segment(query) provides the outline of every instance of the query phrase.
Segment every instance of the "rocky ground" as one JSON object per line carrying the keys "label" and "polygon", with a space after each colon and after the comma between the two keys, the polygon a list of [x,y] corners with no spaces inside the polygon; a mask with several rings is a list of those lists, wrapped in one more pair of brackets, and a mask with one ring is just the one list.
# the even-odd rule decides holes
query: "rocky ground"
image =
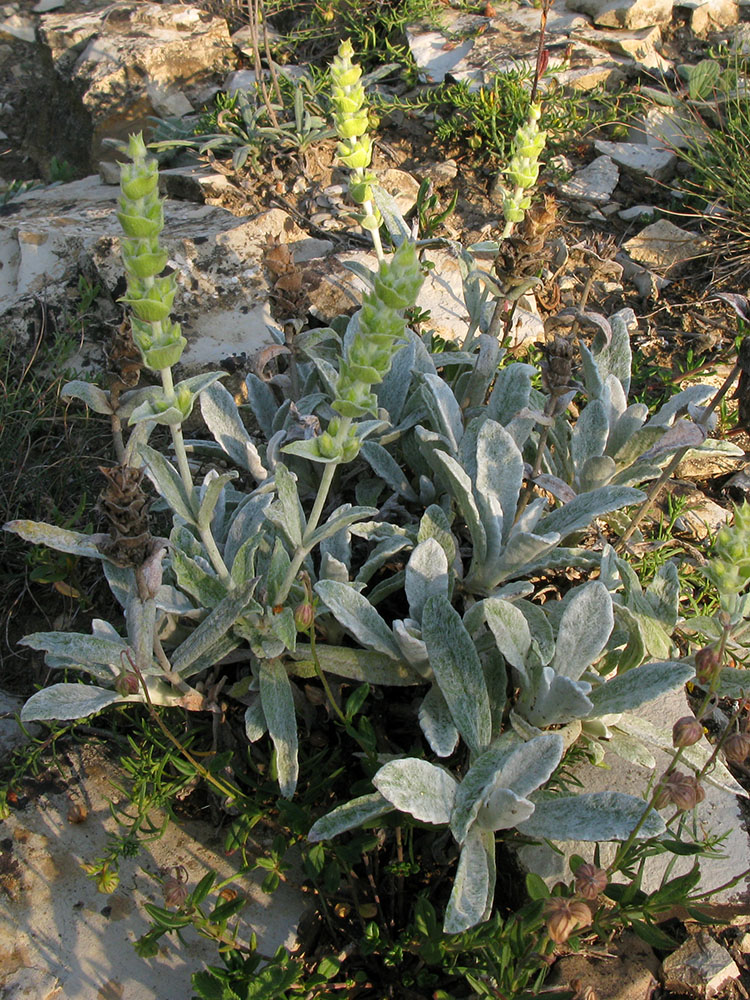
{"label": "rocky ground", "polygon": [[[101,288],[74,363],[84,372],[107,370],[127,379],[127,361],[113,357],[112,343],[121,318],[114,154],[104,141],[148,124],[151,116],[188,120],[218,90],[247,86],[252,63],[246,30],[196,6],[40,0],[0,7],[0,138],[6,145],[0,172],[5,182],[58,175],[64,162],[78,179],[7,198],[0,208],[0,312],[16,352],[32,352],[42,330],[63,321],[77,299],[81,274]],[[544,210],[508,251],[508,272],[542,273],[543,282],[520,300],[508,336],[513,349],[536,344],[544,339],[545,321],[590,287],[589,309],[606,314],[630,305],[638,320],[632,336],[641,359],[643,390],[657,391],[659,369],[681,381],[678,362],[719,382],[732,365],[736,314],[715,296],[718,289],[747,295],[749,269],[740,257],[729,270],[703,221],[679,214],[673,188],[683,169],[675,150],[690,127],[685,114],[656,107],[620,127],[581,135],[558,152],[541,178]],[[335,164],[333,142],[323,141],[304,151],[268,150],[261,171],[236,174],[224,160],[201,164],[184,158],[162,174],[167,200],[165,242],[181,284],[177,315],[190,344],[182,362],[187,373],[223,366],[239,385],[248,369],[271,376],[269,327],[324,323],[354,305],[357,280],[343,263],[368,260],[367,242],[353,229],[346,205],[344,177]],[[119,920],[149,899],[150,888],[134,866],[109,902],[73,871],[99,850],[106,831],[103,775],[111,765],[92,758],[69,759],[59,785],[31,791],[0,832],[0,887],[6,906],[1,998],[182,998],[203,955],[161,957],[147,972],[134,962]],[[750,4],[728,0],[556,0],[549,15],[547,44],[556,86],[587,90],[599,84],[673,89],[675,64],[698,62],[713,44],[747,45]],[[750,919],[745,897],[732,899],[731,921],[694,936],[661,969],[652,952],[624,939],[611,955],[575,956],[558,963],[556,982],[593,981],[597,996],[629,1000],[670,994],[746,996]],[[457,207],[439,234],[466,245],[499,237],[497,170],[464,147],[438,149],[431,122],[400,112],[385,119],[374,165],[379,177],[408,213],[425,178],[443,203],[457,190]],[[439,25],[412,25],[408,41],[424,84],[438,85],[445,77],[479,84],[536,55],[539,12],[530,5],[496,3],[474,14],[445,7]],[[689,547],[709,537],[726,518],[729,502],[745,496],[746,434],[725,438],[724,452],[680,468],[675,490],[689,499],[676,528]],[[448,341],[463,337],[467,319],[456,252],[442,245],[426,253],[435,266],[419,298],[430,328]],[[158,869],[166,852],[197,868],[220,863],[204,846],[211,834],[208,823],[155,845],[149,864]],[[747,867],[750,849],[735,788],[707,805],[715,815],[733,816],[732,866]],[[302,901],[292,884],[277,927],[269,927],[263,948],[291,941]],[[70,808],[80,800],[87,806],[80,825]],[[18,688],[18,668],[9,650],[5,660]],[[8,635],[21,635],[27,622],[15,620]]]}

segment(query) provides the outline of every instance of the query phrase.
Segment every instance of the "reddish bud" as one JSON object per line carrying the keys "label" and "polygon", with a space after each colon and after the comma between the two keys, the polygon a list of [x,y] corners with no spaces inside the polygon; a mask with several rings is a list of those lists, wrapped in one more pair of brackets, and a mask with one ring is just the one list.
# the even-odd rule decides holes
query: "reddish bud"
{"label": "reddish bud", "polygon": [[315,611],[313,605],[307,602],[299,604],[295,609],[294,614],[294,619],[295,625],[298,631],[308,631],[313,624],[315,619]]}
{"label": "reddish bud", "polygon": [[128,671],[123,671],[118,678],[115,684],[115,688],[118,693],[124,696],[128,696],[138,693],[140,687],[140,683],[138,677],[134,672]]}
{"label": "reddish bud", "polygon": [[162,887],[162,893],[166,906],[178,908],[182,907],[188,895],[188,890],[186,885],[179,879],[169,874],[164,880]]}

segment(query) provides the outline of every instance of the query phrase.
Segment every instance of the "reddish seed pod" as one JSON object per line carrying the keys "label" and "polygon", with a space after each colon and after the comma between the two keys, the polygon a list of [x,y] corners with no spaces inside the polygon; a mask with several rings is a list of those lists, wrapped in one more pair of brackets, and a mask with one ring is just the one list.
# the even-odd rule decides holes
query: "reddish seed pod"
{"label": "reddish seed pod", "polygon": [[723,745],[724,753],[727,760],[736,763],[744,763],[748,756],[750,756],[750,734],[738,732],[735,732],[728,737]]}
{"label": "reddish seed pod", "polygon": [[672,738],[674,747],[678,748],[691,746],[699,742],[703,734],[703,728],[698,720],[693,716],[687,716],[678,720],[673,727]]}
{"label": "reddish seed pod", "polygon": [[608,877],[606,872],[591,863],[584,863],[577,870],[575,876],[575,891],[586,900],[595,900],[599,894],[605,890],[608,884]]}
{"label": "reddish seed pod", "polygon": [[721,660],[717,648],[708,646],[701,649],[695,654],[695,659],[696,679],[701,684],[710,684],[715,677],[717,673],[721,668]]}
{"label": "reddish seed pod", "polygon": [[307,602],[299,604],[295,609],[294,614],[294,619],[295,625],[298,631],[307,631],[313,625],[315,618],[315,611],[313,605]]}
{"label": "reddish seed pod", "polygon": [[547,900],[545,907],[547,932],[551,940],[556,943],[564,943],[574,931],[581,927],[588,926],[592,920],[592,914],[586,903],[561,897],[553,897]]}

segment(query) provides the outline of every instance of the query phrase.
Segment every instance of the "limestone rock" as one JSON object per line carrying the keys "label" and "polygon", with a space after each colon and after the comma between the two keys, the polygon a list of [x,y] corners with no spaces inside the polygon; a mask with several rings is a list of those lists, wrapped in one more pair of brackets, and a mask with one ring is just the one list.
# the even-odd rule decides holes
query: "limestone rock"
{"label": "limestone rock", "polygon": [[[175,314],[189,343],[182,361],[187,368],[218,364],[225,357],[252,353],[271,341],[268,326],[273,324],[270,307],[270,290],[262,263],[267,243],[275,241],[289,244],[296,253],[312,241],[278,208],[249,219],[239,219],[223,209],[187,201],[167,201],[165,209],[166,225],[161,239],[169,253],[169,265],[177,272],[178,292]],[[119,256],[119,225],[115,216],[117,189],[103,184],[97,176],[80,181],[28,193],[14,200],[14,215],[0,219],[0,298],[5,325],[15,318],[18,335],[30,335],[20,320],[24,301],[36,308],[34,296],[43,295],[51,309],[65,301],[68,287],[76,284],[80,268],[85,261],[114,300],[122,293],[123,271]],[[89,364],[98,364],[102,348],[94,342],[85,344]]]}
{"label": "limestone rock", "polygon": [[676,155],[668,150],[656,149],[642,144],[597,140],[594,147],[598,153],[608,156],[619,166],[628,173],[641,178],[648,178],[661,181],[669,178],[674,172],[677,161]]}
{"label": "limestone rock", "polygon": [[558,185],[558,189],[563,196],[573,199],[598,205],[607,204],[619,180],[619,169],[610,156],[600,155],[587,166],[576,172],[571,179]]}
{"label": "limestone rock", "polygon": [[575,36],[592,46],[631,58],[637,66],[647,70],[663,73],[672,67],[672,63],[657,51],[661,41],[661,31],[657,25],[636,31],[596,30],[577,31]]}
{"label": "limestone rock", "polygon": [[701,930],[695,935],[690,937],[673,953],[664,959],[663,970],[666,988],[699,997],[713,997],[730,979],[739,979],[741,972],[727,950],[712,938],[708,930]]}
{"label": "limestone rock", "polygon": [[618,211],[618,217],[626,221],[640,220],[641,221],[650,221],[656,213],[657,209],[653,205],[643,204],[638,204],[622,210]]}
{"label": "limestone rock", "polygon": [[36,40],[36,34],[34,22],[30,19],[16,13],[14,13],[0,21],[0,38],[8,37],[33,44]]}
{"label": "limestone rock", "polygon": [[[270,956],[281,946],[292,947],[304,901],[296,886],[294,870],[273,894],[272,905],[260,888],[260,876],[237,875],[242,860],[225,855],[221,838],[210,823],[169,821],[163,837],[144,844],[138,857],[120,859],[120,887],[110,895],[101,894],[80,866],[105,854],[108,837],[120,830],[110,812],[109,801],[121,798],[112,781],[128,782],[118,765],[96,748],[73,748],[67,755],[71,763],[61,774],[63,791],[35,790],[33,800],[24,810],[13,811],[3,823],[2,875],[3,904],[0,919],[0,996],[21,1000],[99,1000],[126,997],[131,1000],[182,1000],[191,994],[190,975],[216,959],[216,946],[188,929],[185,945],[165,937],[157,955],[146,962],[136,954],[132,942],[150,927],[145,904],[164,905],[159,884],[150,876],[183,865],[191,890],[207,872],[214,870],[248,900],[239,918],[239,939],[245,941],[256,931],[260,955]],[[86,804],[87,816],[83,822],[71,823],[67,817],[72,803]]]}
{"label": "limestone rock", "polygon": [[377,178],[377,184],[394,197],[400,212],[403,216],[413,207],[416,202],[420,184],[412,175],[402,169],[390,168],[378,173]]}
{"label": "limestone rock", "polygon": [[[225,20],[196,7],[118,0],[106,9],[93,12],[49,14],[41,17],[38,31],[45,74],[41,82],[43,98],[29,99],[26,139],[30,154],[41,161],[52,153],[85,171],[102,159],[116,159],[115,151],[102,144],[106,138],[125,139],[129,133],[149,127],[149,117],[167,109],[171,115],[201,104],[217,90],[236,60]],[[60,119],[66,121],[66,129],[59,129]]]}
{"label": "limestone rock", "polygon": [[608,1000],[649,1000],[656,985],[660,964],[650,947],[632,932],[627,932],[607,948],[607,955],[588,958],[582,954],[566,955],[556,961],[549,977],[545,982],[545,987],[567,987],[576,980],[579,996],[587,987],[593,989],[595,996]]}
{"label": "limestone rock", "polygon": [[691,9],[690,22],[690,28],[696,36],[703,37],[712,32],[737,24],[739,17],[739,5],[737,0],[676,0],[676,6]]}
{"label": "limestone rock", "polygon": [[673,7],[673,0],[566,0],[567,9],[584,13],[590,16],[596,25],[609,28],[625,28],[634,30],[659,24],[665,24],[670,21]]}
{"label": "limestone rock", "polygon": [[682,229],[667,220],[662,219],[646,227],[636,236],[625,242],[624,248],[631,258],[648,267],[673,276],[691,259],[699,255],[702,244],[701,238],[694,233]]}
{"label": "limestone rock", "polygon": [[[24,731],[16,721],[15,716],[19,714],[24,701],[0,689],[0,755],[3,759],[7,759],[8,754],[17,746],[27,742],[27,737]],[[39,726],[25,726],[33,734],[38,733]]]}

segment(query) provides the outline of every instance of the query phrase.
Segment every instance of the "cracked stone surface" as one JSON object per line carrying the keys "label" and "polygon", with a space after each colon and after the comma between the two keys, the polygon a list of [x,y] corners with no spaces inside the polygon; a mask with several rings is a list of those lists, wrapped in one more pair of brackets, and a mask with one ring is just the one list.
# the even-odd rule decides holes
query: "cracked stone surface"
{"label": "cracked stone surface", "polygon": [[[53,783],[53,790],[31,791],[34,797],[4,820],[0,852],[0,894],[4,897],[0,915],[0,996],[7,1000],[183,1000],[191,994],[190,975],[216,959],[215,945],[188,930],[185,945],[167,936],[155,959],[142,960],[133,949],[133,942],[149,928],[145,904],[164,905],[159,884],[148,875],[176,865],[184,865],[190,889],[211,869],[222,878],[231,878],[233,887],[247,898],[247,905],[240,915],[239,939],[247,941],[253,930],[258,936],[259,953],[270,956],[279,946],[292,947],[304,902],[292,875],[271,898],[261,891],[259,874],[236,876],[241,859],[224,855],[221,838],[207,822],[170,823],[163,837],[146,845],[140,857],[122,860],[119,887],[112,895],[101,894],[80,867],[104,854],[107,837],[117,829],[108,803],[121,797],[111,782],[125,780],[118,766],[93,747],[72,750],[61,782]],[[83,822],[72,823],[68,817],[73,803],[85,807],[87,814]],[[266,845],[262,840],[250,852],[262,854]]]}

